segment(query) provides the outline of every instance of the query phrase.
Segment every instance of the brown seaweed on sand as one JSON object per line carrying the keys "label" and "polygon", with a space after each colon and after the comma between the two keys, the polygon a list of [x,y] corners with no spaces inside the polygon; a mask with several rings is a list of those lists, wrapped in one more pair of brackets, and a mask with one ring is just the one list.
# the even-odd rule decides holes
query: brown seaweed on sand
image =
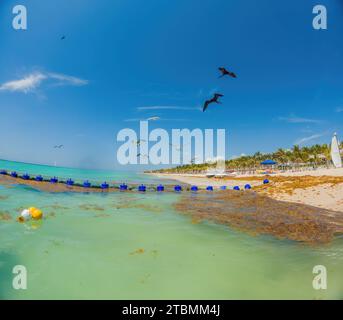
{"label": "brown seaweed on sand", "polygon": [[271,235],[277,238],[293,240],[310,244],[328,243],[333,239],[335,234],[343,233],[343,213],[318,208],[310,206],[278,201],[254,192],[239,192],[230,190],[217,193],[210,200],[206,196],[200,194],[196,197],[192,197],[192,202],[189,195],[185,195],[175,206],[178,211],[184,214],[189,214],[193,222],[209,221],[229,226],[234,229],[248,233],[252,235]]}

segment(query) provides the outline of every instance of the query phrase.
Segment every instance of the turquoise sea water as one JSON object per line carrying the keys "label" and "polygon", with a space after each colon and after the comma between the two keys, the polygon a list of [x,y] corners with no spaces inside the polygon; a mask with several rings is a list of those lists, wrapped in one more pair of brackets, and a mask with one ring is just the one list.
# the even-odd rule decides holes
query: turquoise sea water
{"label": "turquoise sea water", "polygon": [[[181,195],[171,193],[159,194],[154,193],[140,194],[115,193],[105,194],[50,193],[37,191],[27,186],[0,186],[0,213],[7,214],[13,219],[7,220],[0,219],[0,299],[195,299],[312,299],[343,299],[343,239],[339,238],[327,246],[312,248],[288,241],[283,241],[268,237],[252,237],[223,226],[207,223],[193,224],[190,218],[175,211],[173,205]],[[53,175],[81,179],[92,177],[95,181],[124,179],[134,181],[150,177],[127,173],[100,172],[29,165],[2,161],[0,168],[39,174]],[[44,211],[45,219],[41,222],[22,224],[15,221],[21,209],[31,206],[39,207]],[[328,273],[328,290],[315,291],[312,286],[313,275],[312,270],[315,265],[325,265]],[[15,290],[12,286],[13,275],[12,270],[15,265],[24,265],[28,273],[28,286],[26,290]]]}
{"label": "turquoise sea water", "polygon": [[117,171],[81,169],[58,167],[43,165],[28,164],[26,163],[2,160],[0,158],[0,170],[3,169],[9,171],[7,172],[15,171],[19,174],[29,173],[31,176],[40,175],[44,177],[53,177],[55,176],[62,180],[66,180],[70,178],[77,182],[83,183],[86,179],[93,183],[113,182],[111,181],[120,182],[143,183],[156,183],[159,181],[152,176],[141,173]]}

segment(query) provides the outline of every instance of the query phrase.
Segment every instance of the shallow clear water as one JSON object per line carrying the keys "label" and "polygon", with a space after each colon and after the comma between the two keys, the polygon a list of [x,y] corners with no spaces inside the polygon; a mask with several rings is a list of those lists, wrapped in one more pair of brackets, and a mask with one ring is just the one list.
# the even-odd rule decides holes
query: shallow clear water
{"label": "shallow clear water", "polygon": [[0,170],[7,170],[8,172],[15,171],[19,174],[23,174],[27,173],[32,176],[41,175],[47,178],[56,176],[61,180],[66,180],[70,178],[76,182],[81,183],[87,180],[94,183],[113,182],[111,181],[120,182],[143,183],[156,183],[158,180],[154,177],[141,173],[117,171],[103,170],[80,169],[72,168],[57,167],[45,165],[38,165],[19,162],[8,161],[0,159]]}
{"label": "shallow clear water", "polygon": [[[178,194],[132,194],[122,193],[100,194],[52,193],[40,192],[24,186],[6,187],[0,185],[0,212],[8,212],[13,219],[6,221],[0,220],[0,299],[39,299],[81,299],[85,298],[106,299],[276,299],[310,299],[343,298],[343,238],[337,239],[329,246],[313,248],[304,246],[288,241],[282,241],[269,237],[252,237],[223,226],[211,224],[193,224],[190,218],[174,211],[173,205],[178,199]],[[44,211],[45,219],[38,223],[21,224],[14,221],[21,209],[35,205]],[[318,292],[312,288],[312,270],[315,265],[325,265],[328,271],[328,290]],[[17,291],[12,288],[12,269],[14,265],[24,265],[28,271],[28,290]]]}

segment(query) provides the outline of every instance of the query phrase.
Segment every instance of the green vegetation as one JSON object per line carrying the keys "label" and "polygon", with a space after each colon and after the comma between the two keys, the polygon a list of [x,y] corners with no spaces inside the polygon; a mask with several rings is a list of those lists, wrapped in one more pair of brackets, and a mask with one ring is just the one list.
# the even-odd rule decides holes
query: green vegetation
{"label": "green vegetation", "polygon": [[[244,156],[226,161],[226,169],[230,170],[238,171],[245,170],[243,171],[260,169],[261,167],[260,163],[268,159],[275,160],[280,168],[303,167],[310,166],[314,167],[323,166],[327,166],[331,164],[331,146],[327,144],[321,145],[317,144],[310,147],[300,147],[296,145],[291,149],[279,149],[273,153],[265,153],[257,152],[253,155]],[[178,166],[174,168],[155,170],[152,172],[159,173],[199,173],[204,172],[216,166],[216,163],[207,163],[197,164],[191,163],[193,164]],[[341,150],[343,150],[343,143],[340,144]]]}

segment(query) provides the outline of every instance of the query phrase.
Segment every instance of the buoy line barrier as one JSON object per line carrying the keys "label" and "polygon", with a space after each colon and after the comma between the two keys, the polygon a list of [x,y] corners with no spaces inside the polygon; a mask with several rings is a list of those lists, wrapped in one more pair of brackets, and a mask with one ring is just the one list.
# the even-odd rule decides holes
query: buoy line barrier
{"label": "buoy line barrier", "polygon": [[[69,187],[78,187],[86,189],[100,189],[104,191],[114,189],[121,191],[137,191],[143,193],[149,191],[161,192],[168,191],[173,191],[179,193],[183,191],[187,191],[196,192],[200,190],[204,190],[210,192],[212,192],[216,190],[221,191],[230,189],[228,186],[223,186],[215,187],[210,185],[202,188],[195,185],[190,186],[188,185],[184,186],[178,185],[164,185],[160,184],[156,185],[148,185],[136,183],[129,184],[123,183],[118,183],[110,185],[106,182],[99,184],[93,184],[88,180],[86,180],[82,183],[78,183],[70,178],[66,180],[61,180],[54,176],[54,177],[45,178],[41,175],[31,176],[27,173],[19,174],[15,171],[9,172],[6,170],[0,170],[0,175],[6,175],[11,177],[15,179],[20,179],[25,181],[29,181],[42,182],[53,184],[63,184]],[[252,186],[249,184],[244,185],[244,190],[251,190]],[[241,187],[237,186],[234,186],[230,190],[241,191]],[[266,178],[263,182],[264,186],[265,185],[271,182]]]}

